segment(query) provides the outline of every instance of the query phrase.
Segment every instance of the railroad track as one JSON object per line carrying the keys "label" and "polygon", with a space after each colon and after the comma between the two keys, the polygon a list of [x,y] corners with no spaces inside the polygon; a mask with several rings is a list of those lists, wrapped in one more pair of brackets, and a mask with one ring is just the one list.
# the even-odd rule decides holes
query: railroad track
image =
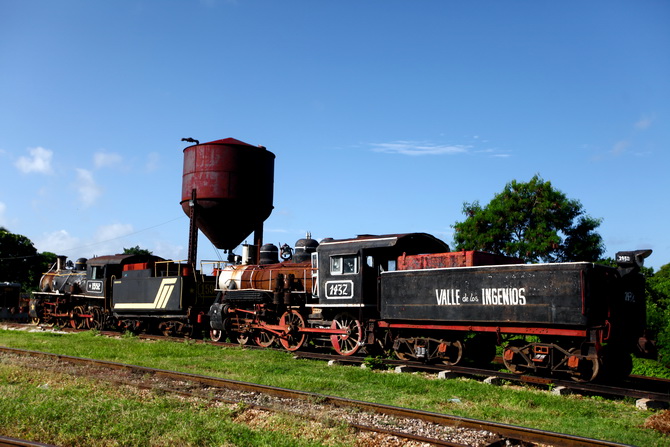
{"label": "railroad track", "polygon": [[[670,380],[640,376],[632,376],[627,380],[621,383],[583,383],[570,380],[562,380],[554,378],[512,374],[493,369],[476,368],[465,366],[453,366],[389,359],[383,359],[379,361],[387,368],[396,368],[398,372],[407,371],[419,371],[429,373],[438,374],[447,372],[453,375],[476,377],[538,386],[563,392],[617,398],[629,397],[640,400],[644,399],[655,403],[662,408],[670,407]],[[343,364],[362,365],[367,362],[366,357],[356,356],[345,356],[314,351],[302,350],[293,353],[294,357],[330,361]],[[183,342],[183,338],[158,335],[140,334],[139,337],[144,339],[169,340]],[[221,346],[232,347],[240,347],[238,343],[214,342],[203,340],[193,340],[198,343],[208,343]],[[109,336],[120,336],[119,332],[107,331],[101,331],[101,334]],[[244,349],[274,349],[260,347],[253,345],[244,345]],[[6,324],[10,327],[25,328],[25,324],[16,324]],[[68,332],[80,332],[81,330],[69,328],[64,328]]]}
{"label": "railroad track", "polygon": [[[661,407],[670,407],[670,380],[640,376],[632,376],[621,384],[584,383],[545,377],[511,374],[492,369],[475,368],[464,366],[430,365],[424,363],[389,359],[382,359],[382,363],[387,368],[395,368],[399,371],[418,371],[437,374],[444,372],[462,376],[481,377],[531,385],[554,389],[566,390],[570,393],[593,395],[618,398],[628,397],[636,399],[645,399],[656,403]],[[344,356],[311,351],[298,351],[293,354],[297,358],[304,358],[315,359],[347,364],[360,365],[366,363],[366,358],[358,356]],[[183,341],[183,338],[144,334],[140,334],[139,338],[150,339]],[[198,342],[230,347],[239,347],[237,343],[213,342],[202,340],[193,340]],[[27,324],[7,323],[6,327],[25,328]],[[119,332],[107,331],[102,331],[101,334],[109,336],[119,336]],[[258,347],[254,345],[244,345],[245,349],[273,349]],[[65,328],[65,332],[80,332],[81,330]]]}
{"label": "railroad track", "polygon": [[[351,415],[350,425],[360,430],[368,430],[434,445],[459,446],[467,445],[506,446],[540,444],[544,446],[621,446],[622,444],[466,418],[330,396],[188,373],[169,371],[134,365],[10,348],[0,347],[0,353],[7,355],[41,357],[54,363],[63,362],[73,365],[85,367],[86,371],[96,367],[108,372],[110,368],[128,373],[134,380],[126,379],[121,382],[134,386],[155,387],[146,383],[147,377],[157,378],[162,390],[207,399],[217,399],[225,402],[245,404],[264,411],[298,412],[301,416],[312,414],[322,417],[329,414],[341,421],[344,416]],[[136,383],[137,378],[144,378],[140,384]]]}
{"label": "railroad track", "polygon": [[[553,378],[513,374],[495,370],[460,366],[430,365],[425,363],[386,359],[381,361],[385,367],[396,368],[399,372],[406,371],[419,371],[437,374],[447,372],[457,375],[489,378],[544,387],[548,389],[555,389],[559,387],[570,392],[620,398],[627,397],[638,399],[648,399],[660,403],[670,404],[670,380],[637,376],[633,376],[624,382],[617,384],[576,382],[569,380],[562,380]],[[366,364],[365,357],[345,357],[318,353],[298,352],[295,357],[318,359],[358,365]]]}

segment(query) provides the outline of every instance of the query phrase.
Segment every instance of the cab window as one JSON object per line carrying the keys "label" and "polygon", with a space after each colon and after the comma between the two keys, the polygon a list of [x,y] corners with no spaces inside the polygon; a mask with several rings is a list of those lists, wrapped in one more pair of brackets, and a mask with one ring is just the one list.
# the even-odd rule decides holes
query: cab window
{"label": "cab window", "polygon": [[100,279],[104,278],[104,266],[92,266],[91,269],[90,279]]}
{"label": "cab window", "polygon": [[335,256],[331,257],[331,265],[330,271],[332,275],[354,274],[358,273],[359,268],[358,259],[356,255],[346,255],[344,256]]}

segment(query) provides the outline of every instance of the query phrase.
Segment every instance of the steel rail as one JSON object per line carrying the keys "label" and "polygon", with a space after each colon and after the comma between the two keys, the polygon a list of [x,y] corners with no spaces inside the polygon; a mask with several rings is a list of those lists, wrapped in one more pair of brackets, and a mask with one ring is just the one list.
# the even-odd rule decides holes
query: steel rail
{"label": "steel rail", "polygon": [[53,445],[30,441],[15,438],[0,436],[0,447],[58,447]]}
{"label": "steel rail", "polygon": [[190,373],[172,371],[122,363],[75,357],[73,356],[4,347],[0,346],[0,351],[20,355],[30,355],[56,359],[75,364],[92,365],[153,375],[170,379],[189,381],[215,387],[241,391],[265,393],[272,396],[321,402],[343,408],[353,408],[375,413],[420,420],[446,426],[489,431],[503,438],[554,446],[577,447],[616,446],[626,446],[624,444],[510,425],[424,411],[362,401],[339,397],[251,383]]}
{"label": "steel rail", "polygon": [[[629,397],[639,399],[648,399],[660,402],[670,403],[670,381],[664,379],[646,378],[642,376],[635,376],[624,382],[624,386],[618,386],[610,384],[593,382],[579,382],[538,376],[520,375],[493,370],[461,366],[433,365],[417,362],[385,359],[381,361],[387,366],[406,367],[411,370],[433,373],[438,373],[442,371],[448,371],[459,374],[482,377],[493,377],[509,381],[535,385],[539,385],[566,388],[575,392],[588,393],[604,396],[621,397]],[[300,351],[293,354],[297,357],[311,359],[333,360],[338,363],[349,364],[365,364],[365,357],[345,357],[337,355],[314,353]]]}

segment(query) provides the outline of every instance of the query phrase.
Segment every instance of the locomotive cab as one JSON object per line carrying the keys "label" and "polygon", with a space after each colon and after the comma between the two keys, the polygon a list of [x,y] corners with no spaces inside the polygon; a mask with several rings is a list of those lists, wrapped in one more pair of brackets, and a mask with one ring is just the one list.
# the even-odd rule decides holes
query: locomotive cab
{"label": "locomotive cab", "polygon": [[317,302],[312,305],[314,314],[322,313],[326,320],[336,313],[345,310],[357,318],[367,317],[378,318],[378,280],[382,272],[395,270],[398,257],[404,254],[411,255],[449,251],[449,245],[426,233],[413,233],[409,234],[385,235],[361,235],[355,238],[340,240],[326,239],[321,242],[313,255],[313,267],[316,271],[314,296]]}

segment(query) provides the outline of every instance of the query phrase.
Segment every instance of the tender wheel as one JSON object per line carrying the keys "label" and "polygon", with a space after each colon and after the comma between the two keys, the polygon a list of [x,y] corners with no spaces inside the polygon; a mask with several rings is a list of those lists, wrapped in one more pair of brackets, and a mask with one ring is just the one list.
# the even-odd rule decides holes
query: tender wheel
{"label": "tender wheel", "polygon": [[528,366],[530,361],[526,354],[523,353],[522,348],[526,346],[526,342],[521,340],[512,340],[505,348],[503,354],[503,360],[505,367],[513,373],[521,375],[527,372],[530,367]]}
{"label": "tender wheel", "polygon": [[[580,357],[576,368],[571,368],[571,379],[578,382],[589,382],[595,379],[600,370],[601,363],[599,357],[588,358],[590,357]],[[574,348],[569,351],[571,355],[580,356],[582,351],[578,348]],[[570,365],[570,358],[567,363]]]}
{"label": "tender wheel", "polygon": [[463,354],[463,344],[459,339],[448,344],[445,343],[440,345],[438,348],[438,357],[443,364],[448,365],[455,365],[459,363],[462,358]]}
{"label": "tender wheel", "polygon": [[276,339],[275,335],[267,331],[261,330],[258,335],[254,337],[254,343],[259,346],[266,348],[271,347],[275,343]]}
{"label": "tender wheel", "polygon": [[279,324],[286,328],[286,334],[280,337],[280,343],[287,351],[296,351],[303,345],[306,339],[306,334],[299,332],[299,329],[305,327],[305,322],[303,317],[296,310],[291,310],[286,312],[281,316]]}
{"label": "tender wheel", "polygon": [[393,338],[393,352],[398,359],[405,361],[411,361],[416,360],[414,356],[412,348],[406,340],[399,337]]}
{"label": "tender wheel", "polygon": [[331,329],[346,329],[347,333],[341,335],[337,334],[330,337],[332,345],[336,352],[341,355],[347,356],[355,354],[360,349],[363,344],[363,329],[360,321],[356,320],[348,314],[341,314],[336,316],[331,325]]}
{"label": "tender wheel", "polygon": [[210,339],[215,342],[219,342],[222,339],[223,335],[223,331],[215,329],[211,329],[210,332]]}

